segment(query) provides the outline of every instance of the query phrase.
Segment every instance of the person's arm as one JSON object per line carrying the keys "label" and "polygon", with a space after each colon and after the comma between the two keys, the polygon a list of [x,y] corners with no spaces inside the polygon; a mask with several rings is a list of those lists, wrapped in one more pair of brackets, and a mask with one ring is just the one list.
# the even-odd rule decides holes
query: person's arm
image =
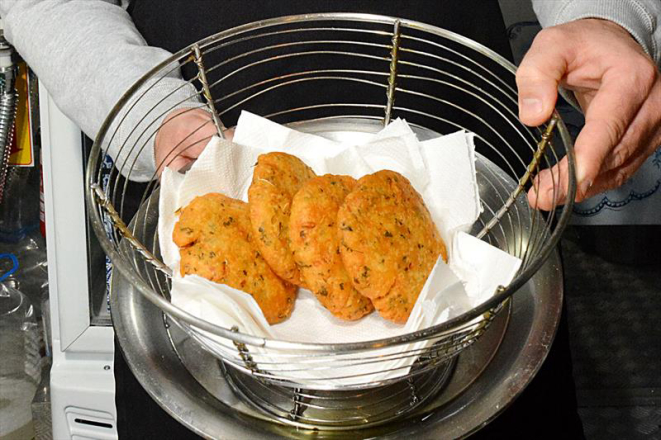
{"label": "person's arm", "polygon": [[[107,0],[0,0],[0,9],[6,38],[29,64],[52,95],[59,108],[89,136],[94,138],[110,111],[127,89],[149,70],[172,54],[164,50],[148,46],[133,24],[130,17],[117,1]],[[153,138],[137,140],[137,134],[151,124],[150,132],[159,127],[163,118],[159,115],[169,107],[178,106],[179,101],[185,101],[184,106],[199,106],[192,97],[197,93],[194,87],[186,85],[178,92],[166,98],[148,118],[140,123],[132,118],[143,115],[167,93],[184,84],[177,70],[171,76],[163,79],[128,115],[122,126],[139,128],[132,135],[129,130],[119,130],[110,153],[119,169],[125,173],[136,158],[131,175],[132,180],[147,180],[152,178],[155,170]],[[126,148],[119,157],[117,148],[125,142],[129,145],[147,143],[141,153],[135,149],[129,154]]]}
{"label": "person's arm", "polygon": [[[661,82],[657,65],[661,60],[661,2],[657,0],[533,0],[534,8],[544,28],[537,36],[517,71],[517,80],[521,120],[528,125],[539,125],[549,118],[556,102],[558,85],[573,92],[585,113],[586,123],[578,137],[575,146],[578,187],[577,202],[620,185],[634,174],[646,159],[661,143]],[[529,201],[543,209],[551,208],[553,199],[551,172],[560,183],[558,201],[563,203],[566,193],[567,161],[563,160],[557,167],[540,173],[538,191],[529,192]]]}

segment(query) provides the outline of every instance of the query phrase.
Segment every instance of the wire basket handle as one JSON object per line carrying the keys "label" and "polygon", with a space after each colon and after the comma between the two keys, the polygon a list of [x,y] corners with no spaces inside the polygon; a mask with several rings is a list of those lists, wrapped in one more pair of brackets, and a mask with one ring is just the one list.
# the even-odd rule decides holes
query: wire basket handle
{"label": "wire basket handle", "polygon": [[494,216],[483,228],[476,236],[481,239],[495,226],[508,211],[515,202],[530,180],[534,173],[538,170],[540,160],[545,152],[553,136],[553,132],[559,120],[559,115],[555,111],[539,141],[531,163],[528,166],[524,175],[519,181],[517,187],[508,198],[503,206],[496,212]]}
{"label": "wire basket handle", "polygon": [[388,87],[386,96],[387,98],[387,103],[385,111],[384,124],[383,122],[384,127],[390,124],[394,104],[396,87],[396,83],[398,71],[399,53],[399,49],[401,38],[401,21],[397,20],[394,24],[393,30],[391,54],[391,61],[389,67]]}
{"label": "wire basket handle", "polygon": [[95,183],[90,186],[99,206],[106,212],[113,225],[130,244],[138,252],[150,263],[158,270],[165,274],[166,276],[171,277],[172,273],[171,269],[161,261],[138,240],[123,221],[106,195],[101,186]]}
{"label": "wire basket handle", "polygon": [[211,113],[218,136],[222,139],[226,138],[223,133],[226,129],[226,128],[220,119],[216,108],[213,102],[213,98],[210,89],[209,83],[206,74],[206,70],[203,61],[201,51],[197,43],[192,46],[192,58],[198,68],[198,75],[197,77],[202,85],[203,89],[203,94],[208,108]]}

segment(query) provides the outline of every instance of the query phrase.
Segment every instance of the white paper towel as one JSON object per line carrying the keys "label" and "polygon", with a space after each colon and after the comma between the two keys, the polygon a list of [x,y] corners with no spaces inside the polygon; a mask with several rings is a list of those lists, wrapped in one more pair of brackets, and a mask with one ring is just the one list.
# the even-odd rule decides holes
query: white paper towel
{"label": "white paper towel", "polygon": [[[241,116],[232,142],[214,138],[185,176],[166,168],[162,176],[159,206],[159,241],[164,262],[173,270],[172,303],[190,313],[226,328],[237,326],[242,333],[294,342],[337,343],[366,341],[401,335],[444,322],[469,310],[491,297],[497,286],[509,284],[521,264],[520,260],[466,233],[482,211],[475,178],[475,157],[472,133],[459,132],[420,143],[406,122],[398,119],[361,145],[343,144],[313,135],[298,132],[244,111]],[[384,169],[396,171],[407,177],[424,199],[449,250],[449,266],[439,259],[422,291],[407,323],[402,326],[385,321],[376,313],[354,322],[341,321],[330,314],[309,291],[300,289],[292,316],[284,322],[273,326],[268,325],[255,301],[246,293],[194,276],[179,277],[179,250],[171,239],[178,209],[184,207],[195,197],[211,192],[217,192],[246,201],[254,164],[260,154],[271,151],[282,151],[298,156],[320,176],[327,173],[350,175],[355,178]],[[371,370],[383,371],[394,368],[399,370],[337,380],[343,384],[367,383],[405,374],[415,359],[408,358],[369,366]],[[236,350],[230,341],[207,334],[209,344],[226,353],[236,355]],[[322,378],[330,372],[323,370],[306,369],[286,373],[302,379]],[[424,348],[428,341],[384,350],[381,354]],[[356,376],[364,367],[345,367],[344,375],[332,370],[332,376]],[[292,369],[274,360],[269,371]],[[260,349],[254,353],[265,363],[269,358],[269,354]]]}

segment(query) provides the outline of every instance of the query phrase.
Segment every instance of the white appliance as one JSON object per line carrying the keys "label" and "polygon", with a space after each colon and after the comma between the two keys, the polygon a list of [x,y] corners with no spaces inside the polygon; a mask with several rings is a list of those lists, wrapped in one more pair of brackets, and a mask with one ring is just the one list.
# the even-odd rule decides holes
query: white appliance
{"label": "white appliance", "polygon": [[87,222],[84,197],[85,141],[80,129],[59,110],[45,88],[40,84],[40,108],[47,249],[49,274],[53,361],[50,378],[53,431],[53,438],[58,440],[69,439],[77,440],[88,439],[110,440],[117,438],[113,362],[114,349],[113,334],[106,298],[106,268],[105,259]]}

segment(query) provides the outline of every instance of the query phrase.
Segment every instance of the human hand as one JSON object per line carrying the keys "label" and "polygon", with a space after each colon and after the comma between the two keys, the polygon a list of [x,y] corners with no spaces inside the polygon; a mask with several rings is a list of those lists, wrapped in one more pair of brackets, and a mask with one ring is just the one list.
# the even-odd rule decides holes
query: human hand
{"label": "human hand", "polygon": [[[172,111],[164,120],[159,129],[154,142],[154,154],[159,178],[165,166],[174,170],[180,170],[185,168],[197,159],[209,141],[217,132],[210,113],[200,108],[193,109],[187,108]],[[231,140],[233,135],[233,128],[223,132],[225,139]]]}
{"label": "human hand", "polygon": [[[548,121],[555,106],[559,84],[573,92],[585,113],[585,125],[575,142],[577,189],[576,202],[624,184],[661,143],[661,83],[658,69],[640,46],[626,30],[613,22],[595,19],[584,19],[542,30],[537,36],[517,71],[516,79],[519,92],[519,117],[525,125],[536,126]],[[557,182],[556,197],[558,203],[564,203],[567,192],[568,160],[564,159],[552,169],[541,171],[528,195],[530,204],[549,211],[553,206],[553,181]]]}

